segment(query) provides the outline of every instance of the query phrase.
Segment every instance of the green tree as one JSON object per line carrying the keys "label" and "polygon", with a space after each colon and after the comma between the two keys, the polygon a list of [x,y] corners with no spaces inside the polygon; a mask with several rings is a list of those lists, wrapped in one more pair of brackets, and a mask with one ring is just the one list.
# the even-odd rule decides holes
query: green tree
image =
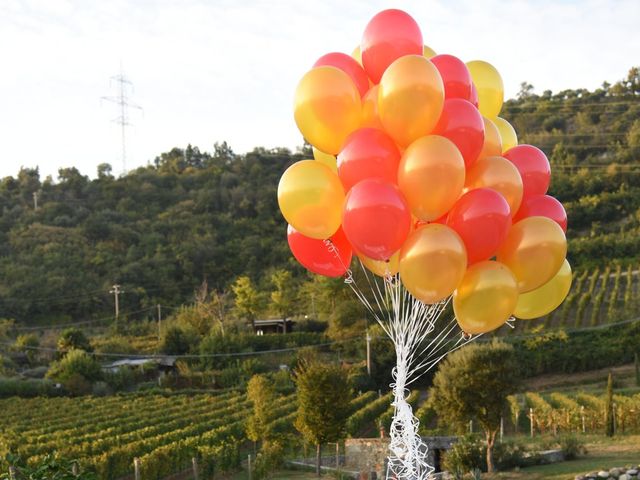
{"label": "green tree", "polygon": [[83,331],[75,327],[71,327],[64,330],[59,337],[57,341],[57,346],[59,350],[69,351],[75,349],[91,352],[92,348],[89,340]]}
{"label": "green tree", "polygon": [[74,394],[79,395],[89,393],[92,383],[101,380],[103,376],[100,365],[96,359],[83,350],[71,350],[60,360],[52,363],[50,368],[47,373],[47,377],[63,384]]}
{"label": "green tree", "polygon": [[30,365],[34,365],[36,361],[37,356],[37,352],[36,348],[39,346],[40,342],[38,336],[35,334],[32,333],[28,334],[23,334],[18,336],[14,344],[14,348],[18,351],[22,352],[26,355]]}
{"label": "green tree", "polygon": [[297,399],[298,407],[295,427],[303,436],[307,443],[316,445],[316,474],[320,476],[320,465],[321,445],[328,442],[335,442],[343,438],[346,433],[346,422],[350,412],[349,406],[352,396],[346,370],[336,365],[330,365],[317,362],[302,363],[295,371],[295,381],[297,389]]}
{"label": "green tree", "polygon": [[253,326],[258,314],[261,310],[261,300],[260,295],[254,286],[251,280],[248,276],[240,276],[231,287],[235,298],[234,306],[236,315],[240,318],[249,321]]}
{"label": "green tree", "polygon": [[271,281],[274,288],[271,294],[271,300],[273,308],[281,318],[286,319],[290,318],[294,313],[296,305],[296,290],[291,272],[280,269],[274,272],[271,276]]}
{"label": "green tree", "polygon": [[276,393],[272,382],[264,375],[259,374],[251,377],[247,386],[247,397],[252,403],[252,412],[247,419],[246,428],[247,438],[254,442],[254,446],[260,441],[264,442],[272,438],[273,432],[270,423],[273,418],[273,405],[276,398]]}
{"label": "green tree", "polygon": [[613,391],[613,379],[611,371],[608,375],[606,395],[605,412],[605,431],[606,435],[610,437],[614,436],[614,424],[615,420],[614,416]]}
{"label": "green tree", "polygon": [[182,355],[187,353],[190,351],[192,342],[190,340],[186,332],[178,326],[173,325],[170,326],[164,331],[160,347],[160,349],[163,353],[171,355]]}
{"label": "green tree", "polygon": [[486,345],[470,345],[451,354],[442,362],[436,375],[429,396],[438,415],[439,422],[443,425],[454,425],[462,432],[471,419],[478,423],[484,432],[487,449],[487,467],[489,472],[494,472],[493,449],[501,418],[509,406],[507,397],[516,391],[519,379],[517,374],[518,368],[512,346],[496,341]]}

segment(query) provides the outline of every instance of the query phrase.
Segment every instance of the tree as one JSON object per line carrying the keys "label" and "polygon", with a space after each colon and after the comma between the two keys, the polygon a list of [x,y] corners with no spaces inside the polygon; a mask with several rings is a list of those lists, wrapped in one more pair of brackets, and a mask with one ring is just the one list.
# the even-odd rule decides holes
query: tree
{"label": "tree", "polygon": [[634,353],[634,358],[635,374],[636,386],[640,386],[640,361],[638,353]]}
{"label": "tree", "polygon": [[71,327],[64,330],[59,337],[57,341],[58,349],[65,351],[76,349],[82,350],[86,352],[91,352],[92,348],[89,340],[81,329]]}
{"label": "tree", "polygon": [[254,447],[259,440],[263,442],[272,438],[273,432],[269,425],[273,417],[273,405],[276,398],[276,393],[272,382],[264,375],[257,374],[251,377],[247,386],[247,397],[252,403],[252,412],[246,422],[246,427],[247,437],[254,442]]}
{"label": "tree", "polygon": [[534,86],[527,82],[521,82],[519,91],[517,94],[517,98],[520,100],[524,100],[530,98],[533,94]]}
{"label": "tree", "polygon": [[235,297],[235,312],[238,317],[251,322],[252,327],[260,309],[261,303],[260,295],[253,285],[251,279],[247,276],[240,276],[232,286],[232,290]]}
{"label": "tree", "polygon": [[23,352],[27,357],[29,363],[32,367],[34,365],[37,357],[37,351],[36,349],[39,345],[39,337],[35,334],[31,333],[29,334],[23,334],[18,336],[14,344],[14,348],[18,351]]}
{"label": "tree", "polygon": [[161,344],[160,349],[163,353],[171,355],[182,355],[188,353],[191,346],[191,342],[187,334],[178,326],[170,326],[165,330]]}
{"label": "tree", "polygon": [[102,371],[100,365],[95,358],[91,356],[82,350],[71,350],[60,360],[52,363],[46,376],[65,385],[72,393],[77,395],[89,393],[91,388],[92,383],[102,379]]}
{"label": "tree", "polygon": [[441,424],[455,426],[462,432],[471,419],[478,423],[484,432],[487,449],[487,464],[488,472],[494,472],[493,451],[496,436],[499,430],[501,417],[508,408],[508,395],[514,393],[518,384],[518,370],[513,347],[498,341],[485,345],[470,345],[449,355],[445,361],[441,363],[429,395]]}
{"label": "tree", "polygon": [[273,283],[274,289],[271,293],[271,301],[274,309],[281,318],[286,319],[290,318],[293,315],[296,304],[296,292],[291,272],[281,269],[274,272],[271,276],[271,282]]}
{"label": "tree", "polygon": [[317,362],[302,363],[295,371],[295,381],[297,389],[297,400],[298,406],[295,427],[303,436],[306,442],[316,445],[316,474],[320,476],[320,463],[321,445],[328,442],[335,442],[345,437],[346,422],[350,412],[349,405],[352,397],[346,370],[336,365],[330,365]]}
{"label": "tree", "polygon": [[613,379],[612,374],[610,371],[608,375],[605,409],[605,431],[606,435],[610,437],[614,436],[614,424],[615,420],[614,416],[613,391]]}

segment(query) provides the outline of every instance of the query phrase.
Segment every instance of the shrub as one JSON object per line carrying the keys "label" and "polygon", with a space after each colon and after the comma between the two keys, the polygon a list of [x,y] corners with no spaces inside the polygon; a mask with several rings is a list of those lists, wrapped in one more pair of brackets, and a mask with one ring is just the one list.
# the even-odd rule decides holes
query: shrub
{"label": "shrub", "polygon": [[29,334],[23,334],[18,336],[15,342],[14,346],[15,350],[24,352],[26,355],[29,363],[32,367],[36,363],[37,355],[37,351],[33,347],[39,347],[39,337],[35,334],[31,333]]}
{"label": "shrub", "polygon": [[[452,449],[446,452],[443,461],[443,467],[455,475],[461,476],[477,469],[487,471],[486,454],[486,446],[481,437],[477,435],[469,434],[462,437],[453,445]],[[525,448],[517,443],[505,442],[495,444],[493,453],[495,465],[498,470],[504,470],[511,469],[525,465]]]}
{"label": "shrub", "polygon": [[71,350],[67,355],[60,360],[53,363],[46,376],[64,384],[71,393],[78,395],[84,394],[90,391],[92,383],[102,379],[102,371],[99,363],[91,356],[82,350]]}
{"label": "shrub", "polygon": [[571,435],[560,438],[559,445],[566,460],[572,460],[576,458],[580,455],[583,455],[587,453],[586,447],[582,441],[575,436]]}
{"label": "shrub", "polygon": [[284,458],[284,446],[282,441],[275,439],[277,440],[269,440],[264,442],[257,456],[253,469],[253,478],[260,480],[271,477],[271,475],[278,467],[282,465]]}
{"label": "shrub", "polygon": [[58,339],[57,344],[58,348],[65,351],[76,350],[83,350],[86,352],[91,352],[92,348],[90,343],[83,331],[75,327],[71,327],[64,330]]}
{"label": "shrub", "polygon": [[163,353],[173,355],[180,355],[188,353],[192,345],[192,343],[189,337],[181,328],[174,326],[169,326],[164,333],[160,349]]}

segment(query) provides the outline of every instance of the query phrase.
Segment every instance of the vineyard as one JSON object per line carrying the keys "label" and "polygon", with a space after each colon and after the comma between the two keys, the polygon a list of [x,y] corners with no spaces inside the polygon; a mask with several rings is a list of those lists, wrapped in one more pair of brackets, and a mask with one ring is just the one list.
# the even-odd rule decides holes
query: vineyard
{"label": "vineyard", "polygon": [[[525,433],[530,435],[549,434],[555,435],[573,433],[583,433],[604,434],[606,426],[606,403],[604,397],[582,392],[573,394],[568,394],[557,392],[542,395],[533,391],[509,397],[511,421],[515,427],[516,432]],[[640,433],[640,394],[632,395],[614,395],[613,400],[614,423],[616,432],[621,434]]]}
{"label": "vineyard", "polygon": [[623,267],[619,265],[611,267],[574,271],[571,289],[564,303],[557,309],[541,319],[530,322],[524,321],[515,323],[519,329],[529,330],[535,327],[573,329],[579,329],[600,326],[635,319],[640,301],[640,290],[638,286],[638,271],[631,266]]}
{"label": "vineyard", "polygon": [[[245,422],[252,408],[244,393],[232,392],[217,395],[205,393],[191,395],[138,393],[108,397],[10,399],[0,400],[0,408],[4,413],[0,421],[0,429],[3,438],[0,447],[18,455],[34,465],[46,454],[55,451],[66,457],[79,460],[82,466],[94,469],[101,479],[110,480],[128,476],[133,472],[134,459],[139,459],[141,479],[160,479],[189,467],[192,458],[198,458],[201,474],[210,479],[213,473],[233,470],[239,467],[243,450],[251,451],[245,433]],[[351,401],[352,413],[347,423],[347,434],[357,436],[363,433],[376,434],[375,425],[387,425],[391,416],[391,394],[381,395],[370,391],[361,394]],[[296,410],[295,394],[282,395],[272,406],[272,429],[281,434],[293,433]],[[418,398],[417,393],[412,395],[411,402],[415,404]]]}

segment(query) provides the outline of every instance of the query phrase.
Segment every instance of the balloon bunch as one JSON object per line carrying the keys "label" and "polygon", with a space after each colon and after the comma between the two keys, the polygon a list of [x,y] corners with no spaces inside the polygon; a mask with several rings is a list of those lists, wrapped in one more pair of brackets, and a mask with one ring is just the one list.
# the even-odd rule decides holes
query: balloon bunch
{"label": "balloon bunch", "polygon": [[571,282],[571,269],[566,260],[566,214],[560,202],[546,194],[550,183],[550,164],[544,153],[532,145],[518,145],[515,129],[499,116],[503,102],[503,81],[494,66],[480,59],[465,63],[451,54],[437,55],[424,45],[421,30],[413,18],[401,10],[391,9],[376,14],[367,25],[360,45],[352,54],[330,53],[318,59],[300,81],[295,92],[294,118],[305,139],[313,146],[314,159],[298,161],[285,171],[278,186],[278,204],[288,224],[288,241],[295,258],[311,272],[334,277],[347,274],[354,253],[374,275],[399,277],[406,289],[421,302],[433,305],[452,296],[454,313],[462,331],[477,335],[496,329],[513,316],[525,319],[540,317],[557,308],[567,295]]}

